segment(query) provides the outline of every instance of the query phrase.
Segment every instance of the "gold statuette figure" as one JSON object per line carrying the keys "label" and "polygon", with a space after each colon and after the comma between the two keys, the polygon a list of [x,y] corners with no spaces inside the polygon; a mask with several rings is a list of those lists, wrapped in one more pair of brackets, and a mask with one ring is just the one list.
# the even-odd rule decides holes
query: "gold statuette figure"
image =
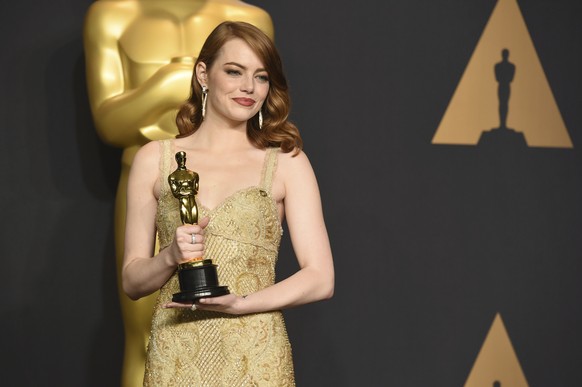
{"label": "gold statuette figure", "polygon": [[195,200],[195,196],[198,192],[199,186],[199,177],[197,173],[189,170],[186,167],[186,156],[185,152],[178,152],[175,156],[178,166],[178,167],[168,178],[172,194],[179,200],[180,206],[180,215],[182,224],[198,224],[198,208]]}
{"label": "gold statuette figure", "polygon": [[[181,292],[174,294],[172,300],[175,302],[194,302],[199,299],[205,297],[215,297],[229,294],[228,286],[218,286],[218,277],[216,269],[217,266],[213,264],[211,259],[203,258],[198,258],[182,264],[178,268],[178,274]],[[198,218],[198,210],[195,197],[198,191],[199,185],[199,177],[197,173],[186,169],[186,153],[182,151],[175,154],[175,156],[178,166],[176,170],[168,176],[168,180],[173,196],[177,198],[179,202],[181,220],[183,224],[197,224]]]}

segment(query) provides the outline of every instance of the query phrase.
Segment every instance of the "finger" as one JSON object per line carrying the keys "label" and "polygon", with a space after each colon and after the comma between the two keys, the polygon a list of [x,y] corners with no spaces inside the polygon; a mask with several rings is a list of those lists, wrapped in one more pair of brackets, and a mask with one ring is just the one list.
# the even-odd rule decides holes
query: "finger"
{"label": "finger", "polygon": [[223,296],[215,297],[203,298],[198,300],[199,303],[204,305],[213,306],[225,305],[229,299],[229,295],[225,295]]}
{"label": "finger", "polygon": [[180,226],[177,228],[177,233],[192,234],[204,234],[204,228],[200,225],[186,225],[188,224]]}
{"label": "finger", "polygon": [[203,233],[203,231],[200,227],[196,226],[195,228],[189,227],[188,228],[184,227],[178,228],[175,235],[176,242],[179,244],[203,244],[205,240]]}
{"label": "finger", "polygon": [[203,252],[202,250],[200,251],[188,252],[184,252],[182,257],[179,261],[178,264],[182,264],[194,261],[201,261],[203,258]]}
{"label": "finger", "polygon": [[178,227],[176,230],[175,234],[175,238],[176,242],[181,243],[191,243],[192,241],[192,235],[196,233],[196,229],[191,229],[188,227]]}
{"label": "finger", "polygon": [[177,258],[179,259],[180,263],[182,263],[196,259],[202,258],[205,248],[205,244],[201,243],[192,244],[190,239],[186,242],[180,243],[177,244],[178,252]]}
{"label": "finger", "polygon": [[191,237],[191,244],[203,244],[205,239],[204,236],[205,235],[197,234],[192,234]]}
{"label": "finger", "polygon": [[183,255],[187,257],[191,257],[194,255],[197,257],[201,255],[204,251],[204,249],[205,249],[203,244],[198,244],[192,245],[194,244],[189,244],[185,246],[184,247],[182,251]]}
{"label": "finger", "polygon": [[209,224],[210,218],[207,216],[205,216],[205,217],[200,220],[199,220],[198,224],[202,229],[207,228],[205,227]]}

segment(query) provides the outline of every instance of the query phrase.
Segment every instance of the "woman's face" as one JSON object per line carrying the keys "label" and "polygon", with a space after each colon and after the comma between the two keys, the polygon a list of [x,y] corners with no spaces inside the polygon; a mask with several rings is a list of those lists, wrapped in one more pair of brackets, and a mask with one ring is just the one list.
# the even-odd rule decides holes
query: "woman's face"
{"label": "woman's face", "polygon": [[229,41],[224,44],[212,66],[206,73],[206,86],[208,87],[207,114],[208,119],[214,116],[234,124],[245,122],[257,114],[267,96],[269,89],[269,82],[268,75],[261,60],[243,40],[237,38]]}

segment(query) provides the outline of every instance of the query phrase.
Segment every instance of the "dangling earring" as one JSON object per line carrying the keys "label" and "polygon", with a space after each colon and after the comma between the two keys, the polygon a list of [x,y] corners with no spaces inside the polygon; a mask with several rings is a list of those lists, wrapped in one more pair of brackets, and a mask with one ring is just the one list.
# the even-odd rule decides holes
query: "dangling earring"
{"label": "dangling earring", "polygon": [[206,107],[207,99],[208,89],[206,86],[202,86],[202,119],[204,120],[206,113]]}
{"label": "dangling earring", "polygon": [[263,125],[263,121],[262,110],[259,110],[259,118],[258,116],[259,122],[259,130],[261,130]]}

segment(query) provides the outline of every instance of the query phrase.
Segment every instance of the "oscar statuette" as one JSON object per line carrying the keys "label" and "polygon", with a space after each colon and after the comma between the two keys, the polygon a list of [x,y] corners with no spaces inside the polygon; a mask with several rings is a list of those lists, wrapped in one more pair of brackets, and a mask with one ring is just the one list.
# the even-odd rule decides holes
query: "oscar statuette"
{"label": "oscar statuette", "polygon": [[[173,294],[172,302],[193,302],[201,298],[208,297],[213,297],[225,295],[230,293],[227,286],[220,286],[218,283],[217,267],[210,258],[200,257],[184,263],[178,266],[178,275],[180,287],[180,292]],[[178,199],[180,208],[180,215],[182,224],[197,224],[198,220],[198,209],[195,198],[199,187],[199,177],[197,173],[186,169],[186,152],[177,152],[175,156],[178,166],[176,170],[168,176],[168,181],[173,195]]]}

